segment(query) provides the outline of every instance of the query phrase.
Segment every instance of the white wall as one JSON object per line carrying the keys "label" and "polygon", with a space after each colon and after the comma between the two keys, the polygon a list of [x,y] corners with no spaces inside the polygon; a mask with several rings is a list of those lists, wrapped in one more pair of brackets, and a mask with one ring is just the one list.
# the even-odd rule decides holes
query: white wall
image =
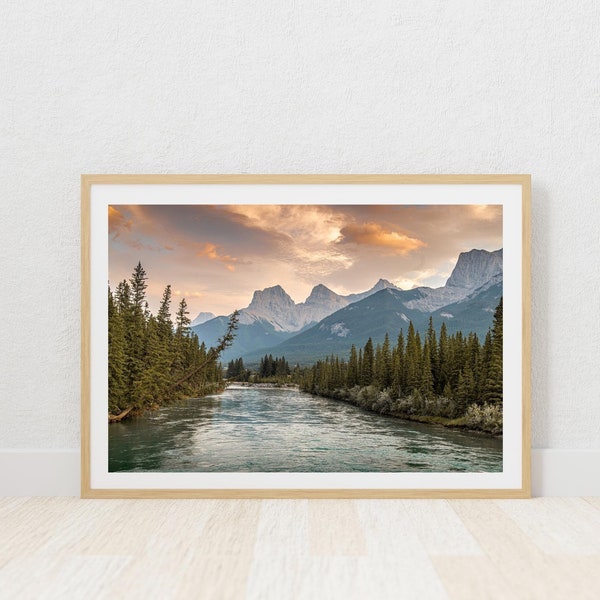
{"label": "white wall", "polygon": [[0,341],[2,345],[0,449],[73,450],[79,446],[79,177],[80,173],[529,173],[533,176],[533,447],[547,449],[600,450],[600,375],[597,345],[600,335],[599,219],[600,177],[600,4],[590,0],[571,5],[560,1],[512,2],[457,1],[299,2],[239,1],[168,2],[152,0],[77,2],[8,0],[0,9],[0,83],[1,296]]}

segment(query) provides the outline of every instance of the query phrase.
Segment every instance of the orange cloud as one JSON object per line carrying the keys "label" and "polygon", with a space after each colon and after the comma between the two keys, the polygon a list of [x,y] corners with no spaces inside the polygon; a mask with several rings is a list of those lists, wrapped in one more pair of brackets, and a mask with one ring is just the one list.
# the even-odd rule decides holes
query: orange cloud
{"label": "orange cloud", "polygon": [[373,222],[359,224],[351,224],[347,225],[340,230],[341,235],[335,243],[342,244],[352,244],[373,246],[381,248],[386,248],[390,250],[395,254],[405,255],[420,248],[427,246],[425,242],[397,231],[390,231],[385,229],[380,225]]}
{"label": "orange cloud", "polygon": [[214,244],[209,242],[204,244],[203,248],[197,252],[197,256],[204,257],[224,263],[226,268],[231,272],[235,271],[235,263],[241,262],[238,258],[228,255],[219,253],[219,248]]}
{"label": "orange cloud", "polygon": [[123,230],[130,231],[132,226],[132,221],[127,219],[120,211],[110,204],[108,210],[109,233],[115,240]]}

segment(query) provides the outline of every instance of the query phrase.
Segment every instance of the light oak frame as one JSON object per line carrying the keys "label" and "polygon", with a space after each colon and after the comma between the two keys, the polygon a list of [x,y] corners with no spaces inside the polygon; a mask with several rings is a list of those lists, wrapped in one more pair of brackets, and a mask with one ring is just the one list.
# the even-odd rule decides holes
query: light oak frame
{"label": "light oak frame", "polygon": [[[275,498],[338,498],[527,498],[531,496],[531,463],[530,431],[531,427],[530,382],[531,327],[530,310],[531,295],[530,282],[530,241],[531,175],[506,175],[267,175],[81,175],[81,498],[245,498],[252,499]],[[522,480],[520,488],[512,489],[103,489],[91,487],[90,455],[90,313],[90,274],[91,188],[95,184],[163,184],[287,184],[291,185],[314,184],[514,184],[522,186],[522,451]]]}

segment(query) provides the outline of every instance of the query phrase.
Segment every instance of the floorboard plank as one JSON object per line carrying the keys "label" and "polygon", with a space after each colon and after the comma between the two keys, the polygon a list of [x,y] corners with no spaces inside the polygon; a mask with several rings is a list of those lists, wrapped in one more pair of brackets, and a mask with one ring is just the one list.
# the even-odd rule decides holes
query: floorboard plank
{"label": "floorboard plank", "polygon": [[503,501],[496,502],[503,512],[509,516],[538,548],[545,554],[566,555],[600,555],[600,512],[583,499],[566,497],[554,497],[550,498],[536,498],[531,500]]}
{"label": "floorboard plank", "polygon": [[471,556],[465,557],[453,555],[447,556],[435,555],[432,559],[435,568],[451,600],[512,600],[519,597],[511,591],[509,586],[496,566],[485,556]]}
{"label": "floorboard plank", "polygon": [[510,591],[515,597],[530,600],[543,600],[571,598],[594,598],[589,591],[589,586],[594,582],[572,576],[567,569],[572,564],[563,558],[545,554],[538,547],[516,523],[510,519],[495,501],[458,500],[451,502],[451,505],[477,540],[488,557],[502,575]]}
{"label": "floorboard plank", "polygon": [[570,598],[597,600],[600,596],[600,498],[540,498],[529,500],[116,500],[82,500],[74,498],[0,499],[0,596],[2,600],[84,598],[143,600],[156,597],[166,600],[189,598],[330,600],[420,598],[547,600]]}

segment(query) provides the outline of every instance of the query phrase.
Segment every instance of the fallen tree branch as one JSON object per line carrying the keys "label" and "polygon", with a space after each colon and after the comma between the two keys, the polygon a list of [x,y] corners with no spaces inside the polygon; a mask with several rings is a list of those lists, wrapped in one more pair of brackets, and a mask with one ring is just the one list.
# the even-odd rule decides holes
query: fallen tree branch
{"label": "fallen tree branch", "polygon": [[108,419],[109,423],[113,423],[118,422],[125,418],[133,409],[133,406],[130,406],[118,414],[119,415],[108,414]]}

